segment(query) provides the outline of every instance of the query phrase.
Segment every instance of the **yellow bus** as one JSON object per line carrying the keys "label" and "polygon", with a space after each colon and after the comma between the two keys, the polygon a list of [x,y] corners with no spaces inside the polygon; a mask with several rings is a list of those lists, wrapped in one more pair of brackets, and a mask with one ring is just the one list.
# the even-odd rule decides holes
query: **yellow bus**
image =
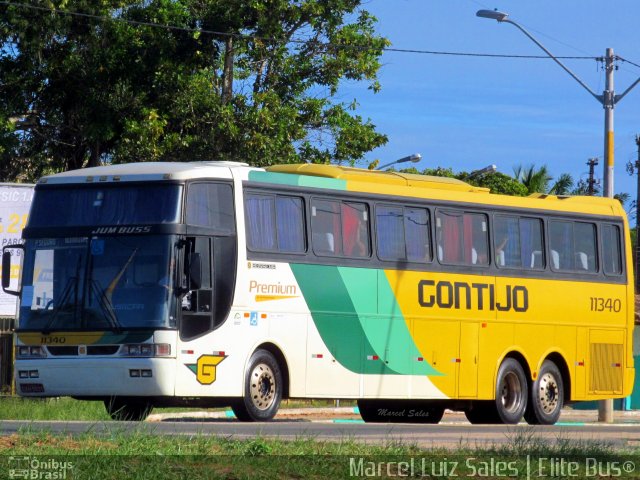
{"label": "yellow bus", "polygon": [[[464,411],[471,423],[555,423],[565,403],[629,396],[634,380],[632,341],[634,295],[628,225],[620,203],[604,198],[537,195],[524,198],[498,195],[453,179],[323,165],[281,165],[261,169],[228,162],[119,164],[53,175],[38,182],[22,246],[7,247],[3,256],[3,287],[20,296],[16,337],[16,384],[21,396],[64,396],[103,401],[114,418],[143,418],[153,406],[186,405],[231,406],[240,420],[265,421],[276,415],[281,398],[339,398],[356,400],[364,421],[439,423],[446,408]],[[10,289],[9,270],[12,248],[24,258],[21,285]]]}

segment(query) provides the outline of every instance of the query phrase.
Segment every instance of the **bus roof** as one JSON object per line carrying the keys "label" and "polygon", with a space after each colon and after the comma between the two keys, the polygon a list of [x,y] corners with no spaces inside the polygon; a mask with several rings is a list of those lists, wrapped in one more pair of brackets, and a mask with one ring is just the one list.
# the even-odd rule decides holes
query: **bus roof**
{"label": "bus roof", "polygon": [[288,164],[266,167],[268,172],[338,179],[346,182],[348,190],[424,198],[426,197],[441,200],[456,200],[462,202],[509,206],[523,208],[578,212],[606,215],[624,216],[625,212],[618,200],[592,196],[560,196],[537,193],[524,197],[490,193],[489,188],[477,187],[453,178],[395,172],[369,170],[357,168],[323,164]]}
{"label": "bus roof", "polygon": [[192,178],[231,178],[230,168],[245,168],[249,167],[247,163],[220,161],[206,161],[204,162],[143,162],[103,166],[78,169],[43,177],[37,182],[48,184],[105,182],[122,181],[182,180]]}

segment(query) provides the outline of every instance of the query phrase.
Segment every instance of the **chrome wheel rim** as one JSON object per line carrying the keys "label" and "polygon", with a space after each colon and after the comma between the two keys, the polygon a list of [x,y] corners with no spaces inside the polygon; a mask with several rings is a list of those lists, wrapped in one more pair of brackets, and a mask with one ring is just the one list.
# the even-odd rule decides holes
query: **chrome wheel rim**
{"label": "chrome wheel rim", "polygon": [[251,400],[254,406],[260,410],[267,410],[274,404],[276,389],[275,377],[271,368],[265,364],[257,364],[251,373],[250,380],[250,388]]}
{"label": "chrome wheel rim", "polygon": [[559,388],[555,376],[550,373],[546,373],[539,378],[539,385],[538,396],[541,409],[546,414],[551,414],[559,407]]}
{"label": "chrome wheel rim", "polygon": [[504,410],[510,412],[516,412],[521,408],[523,400],[522,386],[517,374],[513,372],[509,372],[504,377],[501,383],[500,390],[501,402]]}

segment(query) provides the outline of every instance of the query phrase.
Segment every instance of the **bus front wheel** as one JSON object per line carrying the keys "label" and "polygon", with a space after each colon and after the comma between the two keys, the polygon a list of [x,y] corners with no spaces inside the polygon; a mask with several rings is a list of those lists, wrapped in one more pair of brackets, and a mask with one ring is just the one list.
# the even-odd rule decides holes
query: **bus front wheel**
{"label": "bus front wheel", "polygon": [[529,404],[525,413],[525,419],[529,424],[536,425],[552,425],[556,423],[559,418],[563,404],[564,394],[564,388],[561,374],[556,364],[549,360],[545,360],[532,386]]}
{"label": "bus front wheel", "polygon": [[122,421],[141,421],[145,420],[154,407],[150,403],[128,401],[125,399],[113,398],[104,401],[105,407],[107,412],[113,420]]}
{"label": "bus front wheel", "polygon": [[523,417],[527,407],[528,395],[528,383],[523,369],[519,362],[513,358],[508,358],[503,361],[498,372],[496,387],[495,409],[500,421],[505,424],[517,424]]}
{"label": "bus front wheel", "polygon": [[269,421],[276,415],[282,398],[283,385],[281,369],[273,355],[265,350],[258,350],[251,356],[245,380],[245,391],[244,396],[232,405],[232,410],[239,421]]}

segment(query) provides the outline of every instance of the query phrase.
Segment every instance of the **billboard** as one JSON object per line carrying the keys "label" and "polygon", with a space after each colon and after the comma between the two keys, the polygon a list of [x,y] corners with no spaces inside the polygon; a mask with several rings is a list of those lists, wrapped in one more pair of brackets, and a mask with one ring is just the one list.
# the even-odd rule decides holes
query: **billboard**
{"label": "billboard", "polygon": [[[34,185],[18,184],[6,184],[0,183],[0,247],[14,244],[21,243],[21,238],[22,230],[26,224],[27,219],[33,196]],[[17,297],[6,294],[0,289],[0,317],[11,317],[15,316],[17,303]],[[13,262],[11,274],[11,288],[14,289],[17,284],[20,274],[21,262]]]}

